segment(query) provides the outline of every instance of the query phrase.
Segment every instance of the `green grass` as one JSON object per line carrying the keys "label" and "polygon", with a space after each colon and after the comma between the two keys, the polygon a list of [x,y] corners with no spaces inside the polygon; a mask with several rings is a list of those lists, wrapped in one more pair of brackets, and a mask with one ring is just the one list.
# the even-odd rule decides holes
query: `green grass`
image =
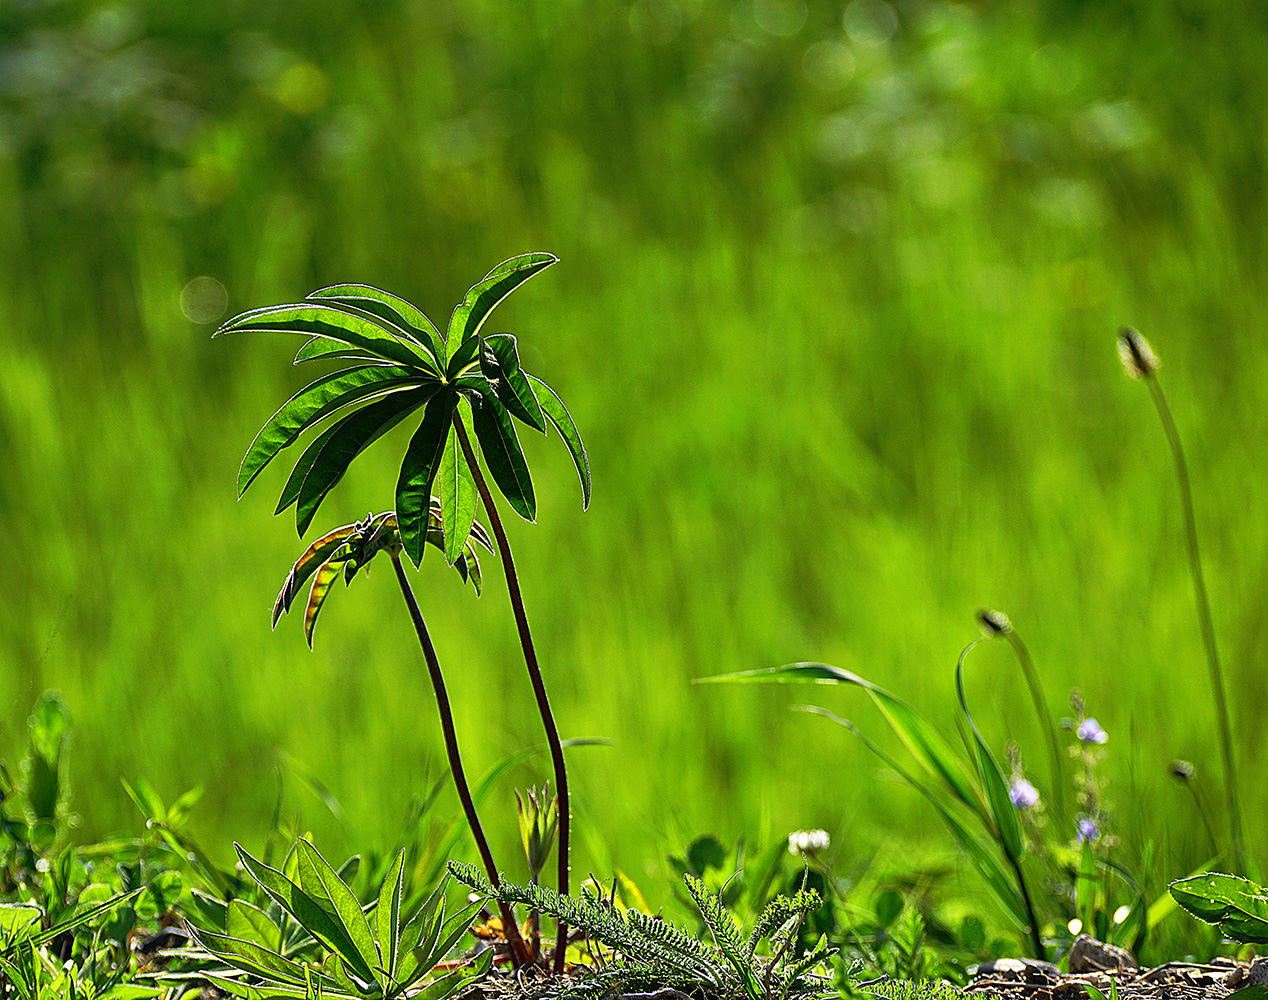
{"label": "green grass", "polygon": [[[499,308],[497,328],[524,335],[526,362],[565,397],[590,449],[595,501],[581,514],[564,450],[530,441],[540,524],[508,526],[562,736],[611,736],[616,746],[571,752],[578,873],[621,866],[658,894],[663,853],[705,830],[766,843],[803,826],[829,828],[842,866],[900,839],[924,850],[943,833],[921,800],[885,778],[849,736],[789,710],[799,692],[692,687],[693,677],[813,658],[860,671],[951,728],[954,656],[975,633],[974,610],[998,606],[1024,633],[1057,714],[1074,685],[1111,735],[1108,801],[1129,866],[1153,843],[1149,895],[1207,859],[1202,823],[1166,765],[1185,757],[1218,807],[1219,756],[1169,459],[1144,396],[1120,374],[1113,335],[1126,322],[1150,337],[1187,451],[1242,775],[1263,772],[1268,532],[1262,421],[1268,377],[1263,270],[1264,34],[1255,5],[1115,4],[1097,8],[906,5],[892,48],[853,44],[854,77],[835,93],[815,89],[802,69],[811,43],[841,38],[842,6],[817,4],[796,36],[764,36],[739,6],[696,0],[673,41],[658,46],[635,37],[625,3],[380,5],[369,11],[330,0],[263,21],[236,3],[209,13],[136,3],[137,31],[165,46],[120,49],[180,77],[95,106],[65,98],[85,77],[51,75],[47,93],[6,82],[0,107],[0,580],[0,650],[5,756],[18,756],[27,711],[44,688],[60,688],[77,718],[72,775],[85,838],[136,825],[119,779],[149,778],[168,800],[195,783],[207,788],[191,822],[223,862],[232,839],[256,845],[269,827],[283,754],[303,762],[343,804],[345,832],[287,768],[285,807],[334,852],[395,839],[409,804],[443,768],[443,750],[420,660],[383,572],[327,609],[317,653],[308,653],[294,621],[268,633],[268,608],[298,547],[287,519],[269,516],[282,472],[237,504],[236,467],[258,425],[300,380],[277,342],[218,343],[180,314],[181,287],[207,273],[227,286],[230,311],[293,299],[332,281],[368,281],[408,297],[437,321],[486,262],[540,248],[563,261]],[[471,774],[540,739],[496,572],[478,603],[429,556],[416,583],[447,674]],[[996,747],[1015,737],[1036,766],[1045,751],[1009,650],[990,644],[968,684],[977,722]],[[368,453],[321,511],[326,527],[387,507],[402,434]],[[83,31],[94,6],[75,2],[3,14],[9,54]],[[512,789],[547,777],[545,753],[510,773],[484,811],[499,856],[516,850]],[[845,690],[822,703],[881,731]],[[1268,791],[1246,781],[1243,814],[1268,815]],[[1249,858],[1268,858],[1268,827],[1250,823]]]}

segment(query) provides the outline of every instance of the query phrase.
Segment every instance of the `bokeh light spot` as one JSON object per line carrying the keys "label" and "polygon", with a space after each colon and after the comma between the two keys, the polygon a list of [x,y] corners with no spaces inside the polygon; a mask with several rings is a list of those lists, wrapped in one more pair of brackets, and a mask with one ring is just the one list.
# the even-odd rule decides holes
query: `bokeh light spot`
{"label": "bokeh light spot", "polygon": [[181,311],[189,321],[198,324],[210,324],[219,319],[228,307],[228,294],[224,285],[214,277],[200,276],[189,281],[182,290],[180,296]]}

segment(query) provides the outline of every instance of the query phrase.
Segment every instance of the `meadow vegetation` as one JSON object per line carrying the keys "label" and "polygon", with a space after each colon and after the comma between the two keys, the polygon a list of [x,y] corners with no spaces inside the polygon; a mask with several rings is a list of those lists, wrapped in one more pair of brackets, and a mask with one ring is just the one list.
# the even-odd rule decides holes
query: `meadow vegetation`
{"label": "meadow vegetation", "polygon": [[[267,618],[278,584],[302,547],[264,496],[287,482],[277,467],[239,502],[233,482],[251,435],[308,377],[279,338],[210,339],[229,317],[346,281],[392,290],[438,323],[493,261],[548,250],[561,261],[500,305],[488,333],[513,332],[524,367],[557,388],[585,438],[594,491],[584,514],[568,455],[525,434],[537,524],[506,520],[556,720],[568,751],[573,873],[703,929],[683,881],[698,877],[746,922],[806,873],[830,906],[806,918],[798,948],[825,938],[878,973],[914,978],[1031,947],[1009,911],[1017,846],[1051,947],[1069,938],[1066,918],[1127,928],[1145,960],[1220,951],[1220,932],[1176,911],[1166,885],[1211,864],[1258,879],[1268,851],[1265,731],[1268,516],[1264,265],[1268,15],[1254,2],[989,3],[670,0],[254,5],[32,0],[0,11],[0,552],[6,879],[38,899],[45,929],[84,914],[77,955],[117,956],[138,926],[157,936],[172,899],[245,897],[270,907],[233,850],[280,865],[301,833],[327,858],[364,857],[345,877],[364,904],[392,898],[391,861],[406,848],[400,892],[417,910],[453,859],[473,859],[415,637],[385,565],[324,611],[316,652]],[[433,550],[412,576],[447,680],[457,734],[492,849],[518,884],[529,882],[514,818],[515,791],[556,778],[500,575],[486,572],[477,602]],[[904,757],[913,740],[854,681],[818,690],[690,683],[789,663],[829,665],[909,705],[965,771],[966,833],[1003,868],[996,885],[920,790],[944,794]],[[323,503],[312,536],[391,507],[412,423],[367,450]],[[1129,323],[1153,343],[1192,486],[1192,522],[1148,393],[1122,376],[1114,338]],[[999,608],[1026,642],[983,642],[956,677],[979,608]],[[328,946],[271,911],[277,927],[303,959]],[[829,831],[827,852],[787,853],[790,831]],[[1190,535],[1200,538],[1205,619],[1196,615]],[[829,721],[789,710],[809,700]]]}

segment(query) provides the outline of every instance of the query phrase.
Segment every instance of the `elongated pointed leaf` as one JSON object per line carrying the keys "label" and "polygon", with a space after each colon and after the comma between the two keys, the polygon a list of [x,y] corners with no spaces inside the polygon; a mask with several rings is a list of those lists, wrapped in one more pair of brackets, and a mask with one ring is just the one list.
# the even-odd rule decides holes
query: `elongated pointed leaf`
{"label": "elongated pointed leaf", "polygon": [[225,928],[227,936],[244,941],[249,941],[273,952],[280,952],[282,945],[282,932],[280,927],[262,910],[241,899],[233,899],[228,903]]}
{"label": "elongated pointed leaf", "polygon": [[377,978],[381,986],[385,986],[385,978],[381,969],[376,976],[374,971],[381,963],[369,926],[358,900],[336,871],[307,840],[301,838],[298,845],[299,879],[300,888],[316,901],[330,916],[341,924],[355,951],[336,949],[350,970],[368,980]]}
{"label": "elongated pointed leaf", "polygon": [[232,966],[254,974],[272,982],[279,982],[302,986],[305,981],[303,967],[262,946],[255,942],[190,927],[191,936],[205,950],[220,957]]}
{"label": "elongated pointed leaf", "polygon": [[389,977],[395,978],[398,964],[398,950],[401,926],[401,909],[404,880],[404,853],[402,849],[385,876],[380,889],[375,915],[377,938],[382,967]]}
{"label": "elongated pointed leaf", "polygon": [[882,714],[908,750],[928,773],[933,776],[985,823],[989,823],[982,797],[955,753],[936,731],[909,705],[893,694],[852,672],[822,663],[802,662],[782,666],[700,678],[695,682],[792,683],[852,684],[867,691]]}
{"label": "elongated pointed leaf", "polygon": [[[343,924],[331,916],[321,905],[283,873],[254,859],[236,843],[235,848],[245,868],[266,893],[299,923],[306,931],[336,954],[358,955],[358,951]],[[358,974],[368,982],[374,979],[371,969],[357,967]]]}
{"label": "elongated pointed leaf", "polygon": [[301,486],[297,499],[296,524],[301,536],[310,524],[322,500],[344,475],[352,460],[370,444],[400,422],[435,394],[428,388],[394,393],[383,399],[368,405],[341,419],[333,428],[334,433],[322,443]]}
{"label": "elongated pointed leaf", "polygon": [[338,577],[341,569],[344,564],[344,560],[330,560],[320,566],[313,577],[313,581],[305,611],[304,630],[309,647],[313,649],[313,635],[318,617],[333,584]]}
{"label": "elongated pointed leaf", "polygon": [[319,289],[310,294],[307,298],[328,299],[355,306],[380,316],[391,323],[404,329],[407,334],[432,354],[440,371],[443,366],[444,342],[438,331],[425,314],[411,303],[404,299],[372,286],[357,284],[345,284]]}
{"label": "elongated pointed leaf", "polygon": [[292,363],[296,365],[313,360],[350,360],[364,363],[391,364],[391,362],[371,352],[353,348],[342,342],[322,337],[312,337],[298,350]]}
{"label": "elongated pointed leaf", "polygon": [[1203,921],[1220,925],[1221,932],[1236,940],[1249,943],[1268,943],[1268,897],[1263,888],[1246,879],[1231,875],[1218,873],[1209,873],[1176,881],[1169,886],[1172,897],[1186,910]]}
{"label": "elongated pointed leaf", "polygon": [[535,519],[535,498],[528,466],[508,411],[493,395],[485,395],[474,407],[474,427],[485,459],[495,482],[514,510],[531,523]]}
{"label": "elongated pointed leaf", "polygon": [[587,455],[581,438],[576,426],[562,400],[549,385],[532,375],[526,375],[527,379],[545,392],[538,394],[537,398],[543,411],[563,439],[571,455],[579,475],[583,492],[583,510],[588,508],[591,495],[591,478]]}
{"label": "elongated pointed leaf", "polygon": [[339,409],[383,392],[418,384],[418,378],[395,366],[374,365],[342,370],[322,377],[302,389],[281,406],[259,431],[241,463],[238,480],[238,492],[240,497],[272,459],[283,449],[293,444],[304,430]]}
{"label": "elongated pointed leaf", "polygon": [[825,709],[813,706],[799,706],[800,710],[825,717],[849,730],[872,752],[931,804],[982,877],[988,888],[1021,929],[1027,925],[1024,903],[1020,894],[1002,865],[950,810],[947,802],[942,801],[934,791],[909,773],[873,741],[849,721]]}
{"label": "elongated pointed leaf", "polygon": [[423,988],[412,994],[411,1000],[448,1000],[467,987],[469,983],[484,976],[492,965],[494,949],[487,949],[475,957],[470,963],[452,971],[428,984]]}
{"label": "elongated pointed leaf", "polygon": [[458,397],[450,390],[444,390],[432,398],[427,405],[423,418],[409,445],[400,470],[396,491],[396,510],[402,546],[408,558],[416,565],[420,562],[428,528],[432,485],[435,479],[450,426],[450,419]]}
{"label": "elongated pointed leaf", "polygon": [[462,343],[475,336],[492,309],[522,283],[558,259],[550,253],[530,253],[504,261],[496,267],[483,279],[469,289],[463,301],[455,309],[448,325],[446,351],[450,359]]}
{"label": "elongated pointed leaf", "polygon": [[411,341],[398,338],[382,322],[358,310],[337,306],[308,302],[279,305],[250,311],[231,319],[212,335],[217,336],[250,332],[271,332],[315,336],[336,340],[406,366],[431,368],[430,353]]}
{"label": "elongated pointed leaf", "polygon": [[469,375],[474,374],[483,379],[483,375],[470,366],[475,365],[478,360],[480,351],[480,338],[471,338],[457,349],[450,358],[446,367],[447,377],[452,380],[456,380],[463,376],[464,371]]}
{"label": "elongated pointed leaf", "polygon": [[546,427],[541,407],[524,373],[520,367],[516,340],[511,334],[496,334],[483,338],[485,348],[480,353],[481,371],[494,387],[498,397],[513,415],[536,429],[545,433]]}
{"label": "elongated pointed leaf", "polygon": [[[474,521],[478,495],[473,476],[462,451],[456,430],[451,425],[448,431],[437,474],[438,494],[442,510],[445,559],[449,564],[456,565],[468,543]],[[461,397],[452,416],[452,420],[461,420],[468,429],[473,427],[471,404]],[[478,562],[472,553],[471,564],[478,569]]]}
{"label": "elongated pointed leaf", "polygon": [[331,559],[339,548],[343,547],[356,530],[357,525],[345,525],[330,532],[313,542],[292,567],[275,602],[272,618],[272,624],[275,629],[282,614],[288,611],[299,590],[323,563]]}
{"label": "elongated pointed leaf", "polygon": [[978,639],[968,645],[960,655],[956,669],[956,688],[963,715],[973,735],[978,776],[984,790],[994,823],[994,831],[1006,856],[1013,861],[1020,861],[1024,853],[1024,842],[1018,808],[1012,802],[1001,766],[977,728],[968,708],[963,683],[963,669],[968,653],[982,640]]}

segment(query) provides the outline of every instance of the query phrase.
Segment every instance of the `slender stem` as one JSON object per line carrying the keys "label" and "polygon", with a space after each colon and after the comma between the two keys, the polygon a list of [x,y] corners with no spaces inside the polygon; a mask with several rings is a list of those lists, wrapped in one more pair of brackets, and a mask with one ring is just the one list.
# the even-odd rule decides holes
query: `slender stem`
{"label": "slender stem", "polygon": [[1046,730],[1051,764],[1050,778],[1058,826],[1065,827],[1064,782],[1060,750],[1055,727],[1046,706],[1035,666],[1026,646],[1018,634],[1011,630],[1005,634],[1013,648],[1025,676],[1041,727]]}
{"label": "slender stem", "polygon": [[1034,909],[1030,894],[1018,860],[1009,855],[1008,859],[1015,873],[1026,911],[1035,957],[1043,961],[1047,960],[1046,951],[1043,944],[1039,924]]}
{"label": "slender stem", "polygon": [[[559,807],[558,848],[558,891],[561,896],[567,896],[569,884],[569,825],[570,817],[566,769],[563,750],[536,655],[510,546],[493,499],[459,415],[454,412],[453,425],[466,461],[474,479],[497,544],[524,658],[551,753]],[[567,925],[559,920],[553,971],[562,974],[567,941]]]}
{"label": "slender stem", "polygon": [[1244,842],[1230,720],[1210,607],[1201,562],[1190,480],[1178,431],[1157,378],[1152,376],[1145,379],[1158,412],[1176,464],[1185,524],[1187,547],[1200,627],[1205,647],[1215,701],[1225,776],[1225,791],[1228,805],[1235,865],[1239,873],[1245,870]]}
{"label": "slender stem", "polygon": [[[489,846],[482,829],[463,769],[446,688],[434,647],[397,552],[389,551],[399,584],[424,653],[437,703],[449,764],[462,806],[490,881],[495,888],[500,887],[500,878]],[[511,947],[517,967],[529,961],[527,948],[520,934],[514,913],[509,904],[499,899],[499,907],[505,935]]]}

